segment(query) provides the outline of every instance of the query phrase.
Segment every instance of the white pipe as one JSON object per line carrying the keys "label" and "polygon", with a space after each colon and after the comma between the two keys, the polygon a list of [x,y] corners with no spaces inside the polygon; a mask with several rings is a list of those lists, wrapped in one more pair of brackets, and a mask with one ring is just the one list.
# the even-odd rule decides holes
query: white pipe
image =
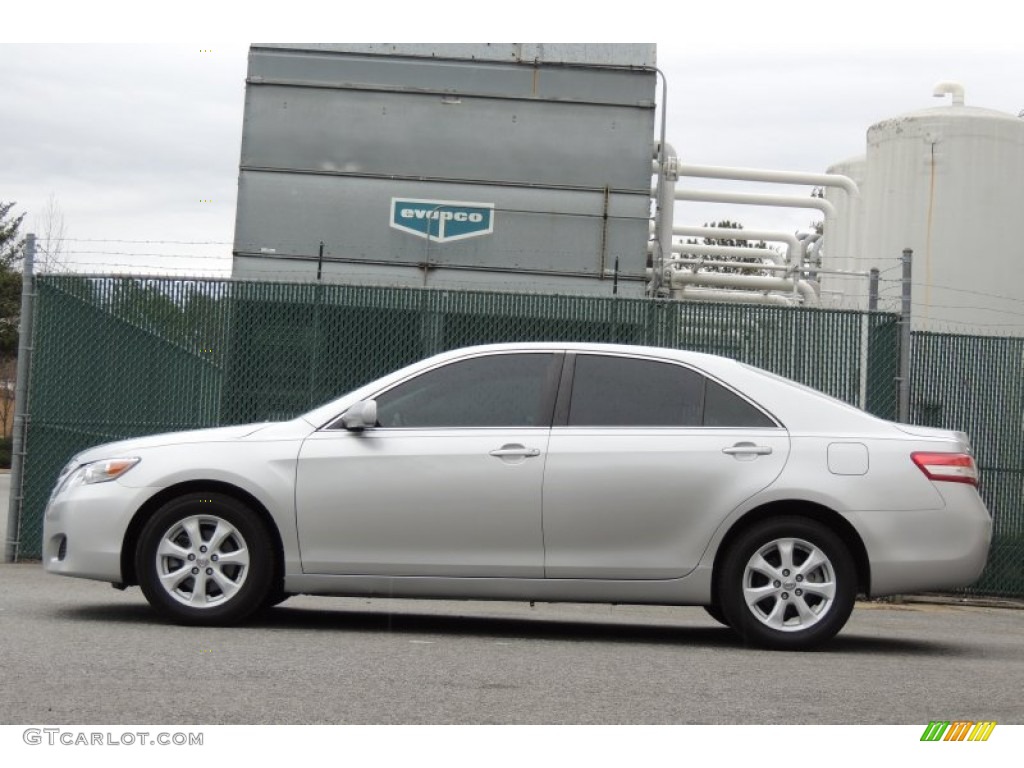
{"label": "white pipe", "polygon": [[791,281],[785,278],[730,274],[726,273],[696,273],[680,270],[672,270],[670,277],[671,288],[682,288],[688,285],[705,286],[719,288],[733,288],[751,291],[791,291],[795,288],[800,294],[806,304],[817,304],[817,295],[812,286],[805,281]]}
{"label": "white pipe", "polygon": [[853,179],[845,175],[828,173],[824,174],[749,168],[683,164],[678,166],[678,176],[723,179],[743,181],[772,182],[786,184],[801,184],[840,188],[844,190],[852,197],[859,197],[859,188]]}
{"label": "white pipe", "polygon": [[[676,186],[674,182],[670,185],[666,183],[667,151],[669,147],[666,140],[667,132],[667,97],[668,93],[667,80],[664,72],[656,67],[652,67],[653,71],[662,77],[662,92],[660,136],[655,149],[655,158],[660,166],[658,170],[658,183],[656,197],[655,218],[656,226],[660,237],[663,232],[671,232],[672,223],[666,230],[663,223],[666,217],[671,222],[674,212],[674,202],[670,199],[667,207],[662,205],[667,195],[667,188]],[[660,262],[664,254],[664,247],[670,245],[670,234],[664,239],[660,239],[656,247],[654,265],[660,267]],[[648,288],[651,297],[657,297],[660,289],[661,269],[655,271],[655,276]]]}
{"label": "white pipe", "polygon": [[659,145],[658,152],[662,159],[659,175],[659,183],[656,194],[658,217],[656,237],[657,244],[652,260],[656,269],[653,287],[656,292],[659,287],[665,260],[671,253],[673,226],[674,228],[675,186],[679,178],[677,170],[678,159],[674,148],[666,142],[663,146]]}
{"label": "white pipe", "polygon": [[800,254],[801,247],[800,242],[794,234],[773,230],[755,230],[715,227],[673,227],[673,235],[687,237],[704,237],[712,239],[722,239],[726,238],[750,240],[759,240],[783,243],[787,246],[786,255],[786,261],[792,269],[798,268],[800,263],[794,259]]}
{"label": "white pipe", "polygon": [[688,287],[684,289],[673,290],[673,298],[684,300],[729,303],[739,303],[774,304],[791,306],[797,303],[792,297],[775,294],[760,294],[729,290],[720,290]]}
{"label": "white pipe", "polygon": [[852,277],[870,277],[870,271],[859,271],[841,270],[835,269],[831,270],[827,269],[817,269],[813,270],[815,274],[836,275]]}
{"label": "white pipe", "polygon": [[[705,255],[760,258],[773,266],[777,263],[774,259],[781,255],[776,251],[769,248],[755,247],[724,246],[708,245],[701,243],[688,243],[674,242],[671,246],[671,253],[693,253]],[[670,256],[670,260],[676,258]]]}
{"label": "white pipe", "polygon": [[933,89],[933,96],[940,98],[947,94],[952,96],[952,106],[964,106],[965,100],[964,101],[965,91],[964,86],[959,83],[951,81],[943,81],[936,84]]}
{"label": "white pipe", "polygon": [[675,192],[675,199],[685,201],[769,206],[801,208],[812,208],[822,211],[825,215],[827,220],[831,220],[837,213],[832,204],[823,198],[805,197],[800,196],[704,190],[677,190]]}
{"label": "white pipe", "polygon": [[784,265],[760,263],[721,261],[709,261],[697,258],[678,258],[674,257],[665,262],[668,267],[675,265],[718,268],[719,267],[741,269],[753,271],[759,270],[777,272],[786,272],[790,269]]}

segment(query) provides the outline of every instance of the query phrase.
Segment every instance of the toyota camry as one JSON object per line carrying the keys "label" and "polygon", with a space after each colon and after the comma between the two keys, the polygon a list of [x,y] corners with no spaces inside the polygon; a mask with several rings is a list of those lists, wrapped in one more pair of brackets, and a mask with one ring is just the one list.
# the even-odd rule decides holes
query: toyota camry
{"label": "toyota camry", "polygon": [[446,352],[397,371],[292,420],[149,436],[99,446],[75,455],[60,474],[45,513],[43,561],[52,573],[138,586],[154,609],[172,622],[232,625],[294,594],[699,605],[750,643],[779,650],[817,647],[844,627],[858,594],[873,596],[962,587],[977,579],[986,562],[992,520],[977,491],[978,474],[966,434],[892,423],[793,382],[727,358],[662,348],[546,343],[491,345]]}

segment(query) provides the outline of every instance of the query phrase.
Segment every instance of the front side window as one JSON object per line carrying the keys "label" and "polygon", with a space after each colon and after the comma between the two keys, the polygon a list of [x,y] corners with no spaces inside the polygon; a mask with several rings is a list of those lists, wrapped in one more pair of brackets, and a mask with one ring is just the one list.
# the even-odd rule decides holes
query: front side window
{"label": "front side window", "polygon": [[550,393],[557,355],[548,353],[492,355],[454,362],[431,370],[393,388],[377,397],[378,422],[381,427],[439,428],[456,427],[532,427],[549,425],[552,407]]}

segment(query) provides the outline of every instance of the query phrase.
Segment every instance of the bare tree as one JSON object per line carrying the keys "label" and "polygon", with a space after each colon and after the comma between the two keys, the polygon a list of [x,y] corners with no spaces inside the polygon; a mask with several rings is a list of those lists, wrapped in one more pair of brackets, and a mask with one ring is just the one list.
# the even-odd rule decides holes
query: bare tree
{"label": "bare tree", "polygon": [[51,192],[41,213],[37,218],[37,232],[38,236],[36,256],[36,272],[61,272],[68,271],[66,249],[67,229],[63,213],[55,195]]}

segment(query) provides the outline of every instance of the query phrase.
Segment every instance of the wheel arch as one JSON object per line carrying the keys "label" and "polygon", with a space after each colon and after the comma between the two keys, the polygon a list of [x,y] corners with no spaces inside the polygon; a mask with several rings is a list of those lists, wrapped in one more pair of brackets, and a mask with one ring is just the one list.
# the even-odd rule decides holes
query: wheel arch
{"label": "wheel arch", "polygon": [[848,549],[856,567],[858,592],[862,594],[869,594],[871,581],[870,563],[865,545],[853,525],[840,514],[827,506],[804,500],[781,500],[768,503],[749,511],[730,528],[718,546],[713,563],[711,593],[717,596],[722,566],[726,555],[735,540],[750,527],[764,520],[784,515],[804,517],[826,525],[841,539]]}
{"label": "wheel arch", "polygon": [[260,517],[271,537],[274,550],[274,571],[272,584],[279,589],[283,584],[283,572],[284,554],[282,538],[273,517],[262,503],[250,493],[230,483],[208,480],[196,480],[176,484],[163,489],[149,499],[137,510],[126,531],[122,544],[120,557],[123,585],[138,585],[138,579],[135,567],[135,554],[142,531],[151,516],[165,504],[173,499],[192,493],[201,492],[215,492],[229,496],[244,504]]}

